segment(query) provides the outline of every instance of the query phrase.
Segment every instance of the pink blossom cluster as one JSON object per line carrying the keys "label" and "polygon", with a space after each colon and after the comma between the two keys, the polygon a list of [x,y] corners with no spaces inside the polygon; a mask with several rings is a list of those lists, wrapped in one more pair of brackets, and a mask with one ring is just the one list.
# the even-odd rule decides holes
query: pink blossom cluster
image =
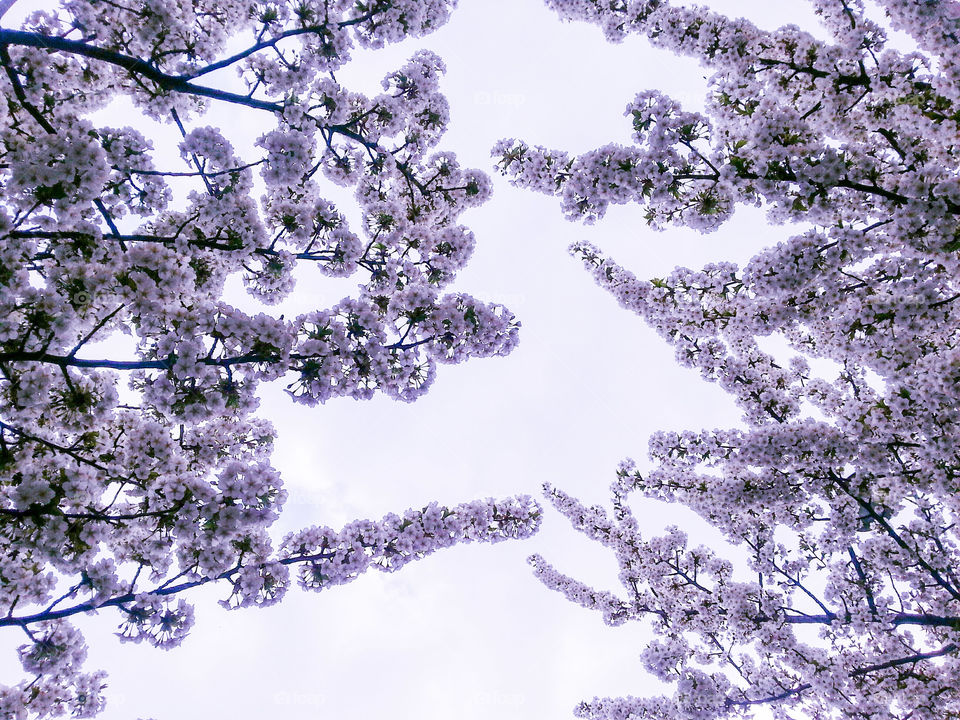
{"label": "pink blossom cluster", "polygon": [[[547,0],[563,18],[599,24],[611,41],[639,31],[662,49],[699,58],[712,72],[706,114],[690,113],[658,92],[642,92],[626,110],[635,130],[633,146],[610,145],[576,157],[509,139],[495,148],[501,170],[523,187],[558,196],[566,216],[594,222],[610,203],[642,203],[652,227],[680,223],[709,232],[743,203],[765,206],[772,220],[805,222],[811,228],[760,253],[742,267],[724,261],[643,281],[585,241],[572,248],[601,286],[673,345],[678,361],[728,391],[744,413],[742,429],[658,433],[649,440],[650,470],[624,462],[613,486],[613,511],[589,506],[549,486],[546,497],[576,528],[615,553],[624,592],[601,591],[563,574],[538,555],[531,558],[537,578],[572,601],[600,612],[609,625],[644,620],[655,634],[641,655],[646,670],[674,690],[662,697],[597,698],[578,707],[578,717],[606,720],[637,718],[703,719],[753,717],[761,706],[777,718],[943,718],[960,714],[960,499],[960,316],[960,77],[956,74],[960,12],[947,0],[879,1],[893,26],[913,36],[920,50],[906,55],[886,47],[884,25],[858,0],[811,0],[834,39],[825,43],[793,26],[771,32],[698,8],[682,8],[663,1]],[[645,534],[641,499],[684,505],[721,533],[726,543],[694,547],[680,528]],[[791,352],[774,351],[772,341],[785,341]]]}
{"label": "pink blossom cluster", "polygon": [[496,542],[529,537],[538,529],[541,511],[539,505],[530,496],[518,496],[499,500],[488,499],[466,503],[450,508],[433,503],[419,510],[411,509],[400,516],[391,513],[378,522],[358,521],[348,524],[338,533],[327,527],[312,527],[288,535],[283,539],[279,552],[282,564],[298,564],[298,583],[305,589],[318,591],[333,586],[349,582],[371,567],[386,572],[393,572],[414,560],[420,559],[442,548],[466,542]]}
{"label": "pink blossom cluster", "polygon": [[20,661],[25,671],[36,677],[28,688],[0,686],[0,710],[5,718],[22,719],[30,712],[42,716],[54,716],[68,712],[78,717],[91,717],[104,710],[105,704],[102,692],[106,675],[101,671],[84,673],[80,670],[87,654],[87,648],[82,634],[71,624],[63,621],[50,621],[37,624],[28,634],[30,642],[19,648]]}
{"label": "pink blossom cluster", "polygon": [[528,537],[537,531],[542,509],[529,495],[508,498],[476,501],[449,508],[433,503],[419,510],[409,509],[401,516],[391,514],[378,521],[354,521],[338,532],[326,527],[314,527],[286,535],[277,551],[273,551],[268,537],[244,538],[223,570],[185,572],[159,583],[154,575],[154,588],[145,592],[134,592],[135,583],[119,582],[115,564],[107,559],[94,564],[84,578],[84,593],[94,597],[79,603],[76,591],[62,597],[51,608],[69,599],[73,604],[34,614],[10,614],[0,620],[0,626],[21,627],[30,640],[19,648],[20,663],[33,680],[11,687],[0,686],[0,712],[4,718],[51,717],[69,713],[81,717],[91,717],[105,708],[105,672],[84,673],[81,668],[87,652],[83,635],[65,618],[105,606],[119,609],[123,619],[117,634],[122,641],[145,642],[165,650],[181,644],[194,622],[192,605],[178,595],[194,587],[219,580],[231,584],[231,595],[220,603],[227,608],[273,605],[282,598],[288,586],[290,565],[297,566],[300,586],[315,591],[350,582],[371,567],[388,573],[445,547],[472,542],[497,542]]}
{"label": "pink blossom cluster", "polygon": [[960,102],[960,79],[948,70],[959,45],[955,38],[960,22],[951,17],[950,2],[883,3],[894,21],[910,15],[898,6],[924,7],[923,18],[903,27],[920,40],[947,31],[954,40],[930,42],[929,53],[903,54],[886,47],[884,29],[864,15],[857,3],[826,0],[814,3],[837,42],[825,43],[795,26],[765,32],[744,19],[734,20],[703,9],[678,7],[659,1],[601,3],[590,0],[558,0],[549,3],[565,18],[599,23],[613,40],[638,31],[664,50],[696,57],[710,70],[707,116],[682,110],[677,102],[656,91],[642,92],[625,110],[635,129],[633,146],[608,145],[575,157],[518,140],[504,139],[493,149],[500,171],[518,185],[558,196],[566,216],[592,221],[601,218],[609,205],[633,202],[644,205],[652,227],[678,222],[708,232],[724,221],[737,203],[765,204],[773,221],[796,220],[830,226],[851,216],[891,217],[902,234],[911,234],[929,213],[954,217],[960,205],[960,188],[952,168],[957,161],[957,107]]}
{"label": "pink blossom cluster", "polygon": [[[450,116],[439,85],[445,67],[437,56],[421,51],[384,79],[381,93],[370,97],[348,90],[333,75],[349,60],[351,46],[374,47],[430,32],[447,20],[452,0],[345,1],[177,0],[123,3],[64,0],[56,12],[35,12],[20,30],[0,27],[0,335],[0,613],[3,624],[28,634],[21,656],[28,680],[0,691],[0,717],[90,716],[102,708],[102,674],[82,672],[83,640],[64,618],[108,605],[121,612],[121,638],[167,647],[177,644],[192,625],[192,610],[176,593],[215,579],[233,583],[232,605],[264,604],[280,598],[292,556],[274,553],[268,530],[287,497],[270,459],[275,430],[256,413],[261,382],[282,380],[295,401],[313,404],[337,397],[369,398],[377,392],[410,402],[429,390],[438,364],[508,354],[516,344],[519,325],[508,309],[459,293],[444,292],[473,253],[474,238],[458,216],[490,196],[490,180],[436,148]],[[524,536],[538,525],[529,501],[431,510],[426,526],[413,515],[402,521],[415,524],[371,551],[374,564],[405,562],[456,542]],[[273,305],[294,290],[294,273],[312,268],[325,276],[358,278],[358,291],[333,306],[296,317],[232,306],[222,299],[227,280],[241,277],[254,300]],[[180,134],[179,157],[162,154],[138,129],[95,126],[89,114],[117,98],[128,98],[147,116],[170,123]],[[248,158],[235,149],[227,128],[208,127],[199,113],[217,103],[272,122]],[[322,193],[325,181],[352,187],[360,209],[356,228]],[[121,334],[129,338],[129,356],[102,358],[95,344]],[[238,74],[248,92],[234,93],[224,74]],[[250,34],[246,47],[236,42],[238,32]]]}

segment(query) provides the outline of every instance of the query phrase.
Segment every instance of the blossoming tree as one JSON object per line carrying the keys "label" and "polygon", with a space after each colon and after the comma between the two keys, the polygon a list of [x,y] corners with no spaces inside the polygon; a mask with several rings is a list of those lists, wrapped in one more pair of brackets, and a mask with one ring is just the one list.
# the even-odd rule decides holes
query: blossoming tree
{"label": "blossoming tree", "polygon": [[[960,511],[960,44],[960,4],[947,0],[878,0],[888,22],[857,0],[810,0],[830,34],[824,42],[792,25],[773,32],[699,8],[680,7],[663,0],[546,0],[562,18],[598,24],[611,42],[637,32],[668,51],[696,57],[712,71],[705,114],[687,111],[657,91],[642,92],[626,109],[635,131],[633,146],[609,145],[578,156],[506,139],[495,150],[501,170],[520,186],[557,196],[567,217],[593,223],[611,203],[641,203],[653,228],[680,223],[709,233],[742,204],[763,205],[772,221],[805,223],[809,228],[739,266],[727,262],[642,281],[585,242],[572,248],[598,282],[675,346],[678,360],[729,391],[744,413],[745,429],[659,433],[650,440],[650,471],[626,461],[616,474],[612,514],[548,487],[547,496],[575,527],[616,554],[624,593],[598,591],[558,571],[541,557],[530,558],[538,578],[573,601],[599,611],[610,625],[647,619],[655,636],[641,654],[647,671],[673,687],[672,696],[594,699],[579,706],[577,716],[598,720],[751,717],[759,707],[779,718],[960,718],[960,552],[956,525]],[[630,503],[631,494],[686,505],[724,534],[732,549],[692,546],[680,528],[649,537]],[[906,54],[887,47],[887,26],[908,34],[917,49]],[[784,339],[793,350],[789,363],[780,359],[767,337]]]}
{"label": "blossoming tree", "polygon": [[[522,537],[537,529],[537,504],[524,497],[418,510],[333,530],[317,526],[288,536],[274,549],[267,531],[285,499],[281,481],[268,459],[274,430],[254,413],[259,382],[282,379],[293,401],[314,404],[338,396],[369,398],[377,391],[410,402],[429,389],[437,364],[505,354],[515,346],[518,324],[506,308],[442,290],[469,258],[475,239],[457,220],[462,211],[487,199],[490,181],[478,171],[461,168],[453,154],[433,151],[447,123],[447,103],[438,90],[442,61],[423,51],[383,81],[383,93],[369,98],[341,86],[334,77],[355,44],[367,49],[428,32],[445,22],[453,1],[381,1],[166,0],[137,3],[63,0],[57,13],[35,12],[21,29],[0,28],[0,448],[0,625],[27,637],[19,652],[27,680],[0,690],[0,717],[91,716],[103,708],[103,673],[84,671],[85,640],[67,618],[105,607],[119,612],[121,638],[166,647],[179,643],[193,620],[182,591],[217,580],[230,587],[227,607],[272,604],[283,595],[292,565],[303,588],[319,589],[349,581],[371,566],[387,571],[454,543]],[[359,293],[331,307],[293,318],[238,309],[223,300],[225,280],[240,274],[250,294],[269,305],[289,294],[297,266],[332,277],[360,277]],[[167,121],[181,133],[180,162],[154,156],[151,141],[132,127],[98,127],[89,115],[122,95],[153,120]],[[226,104],[263,117],[266,128],[254,157],[241,157],[223,132],[197,122],[205,107]],[[341,212],[320,194],[323,179],[354,188],[363,227],[351,229]],[[130,337],[131,355],[102,359],[90,346],[118,332]],[[190,191],[183,202],[173,202],[174,189]],[[251,34],[248,45],[236,44],[240,31]]]}

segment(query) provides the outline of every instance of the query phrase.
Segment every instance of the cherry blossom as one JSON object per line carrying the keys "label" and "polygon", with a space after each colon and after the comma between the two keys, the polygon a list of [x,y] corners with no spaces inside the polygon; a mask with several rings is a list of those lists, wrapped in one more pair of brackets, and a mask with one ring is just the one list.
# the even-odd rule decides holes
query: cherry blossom
{"label": "cherry blossom", "polygon": [[[341,85],[335,75],[356,47],[373,48],[433,31],[446,21],[454,1],[168,0],[134,3],[63,0],[56,12],[34,12],[21,29],[0,27],[0,288],[0,602],[2,625],[27,636],[19,654],[27,680],[0,690],[0,717],[92,716],[104,707],[104,674],[83,670],[86,642],[67,618],[105,607],[118,613],[120,639],[169,648],[183,641],[194,619],[184,591],[214,580],[231,587],[227,607],[273,604],[283,596],[293,564],[304,587],[318,589],[350,581],[371,566],[388,571],[454,543],[524,537],[537,530],[538,506],[526,498],[429,508],[341,529],[308,529],[276,546],[269,531],[287,496],[270,456],[275,430],[256,413],[260,383],[278,380],[296,403],[318,404],[337,397],[369,398],[378,392],[409,402],[427,392],[441,364],[508,354],[517,343],[518,322],[506,307],[445,290],[470,257],[475,239],[458,217],[490,196],[489,179],[436,148],[450,115],[438,85],[445,68],[437,56],[421,50],[383,80],[382,93],[368,97]],[[268,311],[293,290],[296,269],[358,281],[356,294],[294,318]],[[158,150],[136,126],[98,126],[90,114],[121,98],[180,133],[179,156]],[[251,155],[236,148],[228,128],[209,126],[203,111],[216,105],[236,108],[265,123]],[[324,193],[330,182],[353,188],[361,220],[354,228]],[[103,359],[92,346],[118,334],[129,337],[130,355]],[[241,277],[252,300],[238,308],[224,299],[225,282]]]}
{"label": "cherry blossom", "polygon": [[[764,206],[772,222],[798,222],[810,228],[738,265],[724,261],[643,281],[585,240],[571,248],[598,283],[675,347],[677,360],[729,392],[743,412],[743,428],[658,433],[650,439],[648,467],[624,461],[612,486],[613,508],[591,507],[548,485],[547,498],[575,527],[616,554],[623,592],[600,591],[564,574],[539,555],[530,558],[537,578],[572,601],[599,612],[607,623],[647,622],[653,638],[640,655],[645,669],[673,689],[661,697],[593,698],[575,710],[578,717],[606,720],[634,718],[942,718],[960,715],[960,596],[957,479],[960,475],[960,320],[954,310],[960,294],[960,15],[957,3],[944,0],[880,0],[884,18],[857,0],[810,0],[833,39],[826,43],[792,25],[772,32],[698,7],[681,7],[662,0],[546,0],[562,18],[598,24],[611,42],[639,32],[661,49],[698,58],[711,72],[705,113],[691,112],[657,91],[641,92],[625,109],[634,130],[633,145],[608,145],[575,157],[517,140],[503,140],[494,150],[500,170],[518,185],[558,197],[567,217],[595,223],[610,204],[639,203],[654,229],[678,223],[709,233],[730,217],[739,203]],[[642,499],[683,504],[721,533],[727,544],[697,545],[677,526],[660,535],[645,532]],[[887,26],[909,33],[919,50],[906,54],[887,47]],[[771,339],[786,341],[792,358],[772,349]]]}

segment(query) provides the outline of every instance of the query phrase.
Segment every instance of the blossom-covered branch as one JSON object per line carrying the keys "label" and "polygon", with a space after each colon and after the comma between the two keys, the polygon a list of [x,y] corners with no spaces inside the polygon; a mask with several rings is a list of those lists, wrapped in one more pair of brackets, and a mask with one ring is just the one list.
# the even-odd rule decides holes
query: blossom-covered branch
{"label": "blossom-covered branch", "polygon": [[[263,604],[281,597],[291,564],[311,588],[346,582],[371,564],[389,570],[452,543],[526,536],[538,526],[535,506],[525,500],[435,508],[333,532],[322,528],[297,536],[316,545],[309,553],[284,545],[275,553],[268,530],[287,496],[270,459],[275,430],[255,413],[262,382],[280,380],[294,401],[315,405],[338,397],[416,399],[430,388],[438,365],[510,353],[520,326],[506,307],[445,290],[473,253],[474,235],[458,218],[491,194],[485,174],[461,167],[453,153],[436,151],[450,114],[439,88],[444,63],[422,51],[384,79],[381,93],[368,97],[345,88],[335,77],[355,45],[370,48],[431,32],[445,22],[454,3],[404,0],[279,2],[203,0],[133,3],[63,0],[56,12],[34,12],[21,28],[0,28],[0,437],[0,625],[29,637],[19,654],[29,679],[0,691],[0,717],[95,715],[103,706],[103,674],[83,671],[84,640],[66,618],[108,606],[122,612],[124,636],[166,646],[179,640],[190,626],[191,610],[181,595],[194,586],[219,581],[233,585],[230,605]],[[334,305],[294,317],[269,310],[293,291],[295,271],[358,280],[358,291]],[[181,141],[173,154],[157,148],[138,128],[97,126],[90,114],[122,96],[151,119],[172,124]],[[201,113],[213,104],[228,105],[265,129],[252,150],[236,150],[226,129],[205,126]],[[357,228],[324,195],[324,182],[352,188],[359,206]],[[223,298],[227,281],[240,276],[253,300],[238,307]],[[108,357],[92,347],[119,333],[130,340],[123,355]],[[233,40],[245,32],[250,40],[240,51]]]}
{"label": "blossom-covered branch", "polygon": [[[833,37],[826,43],[792,25],[773,32],[699,8],[682,8],[661,0],[547,0],[564,18],[600,24],[611,41],[637,31],[670,52],[694,56],[711,70],[706,114],[690,112],[656,91],[642,92],[626,109],[635,131],[633,146],[609,145],[577,157],[508,139],[494,149],[500,169],[520,186],[559,196],[567,217],[594,222],[611,203],[641,203],[653,228],[680,223],[708,232],[721,225],[740,203],[763,205],[773,222],[798,221],[813,227],[760,253],[742,267],[724,261],[643,281],[586,241],[571,248],[598,283],[675,347],[677,360],[728,391],[743,411],[744,429],[658,433],[649,440],[650,470],[624,462],[613,485],[614,514],[548,487],[548,498],[575,527],[616,554],[623,593],[599,591],[560,572],[538,555],[530,559],[541,582],[616,624],[643,619],[656,634],[642,654],[646,670],[675,688],[670,697],[595,699],[578,707],[577,716],[597,720],[648,718],[679,720],[749,717],[762,705],[777,718],[943,718],[960,716],[960,539],[957,535],[960,421],[960,139],[960,5],[950,0],[883,0],[889,23],[913,36],[922,52],[903,54],[887,47],[886,31],[859,0],[810,0]],[[684,531],[648,536],[636,497],[685,505],[721,532],[728,545],[690,547]],[[771,351],[767,337],[787,342],[792,358]]]}

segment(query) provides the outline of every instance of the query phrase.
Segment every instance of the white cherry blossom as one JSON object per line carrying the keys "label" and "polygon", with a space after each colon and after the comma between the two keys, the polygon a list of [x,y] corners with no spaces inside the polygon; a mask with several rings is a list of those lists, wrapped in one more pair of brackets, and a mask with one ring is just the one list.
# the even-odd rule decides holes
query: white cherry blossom
{"label": "white cherry blossom", "polygon": [[[340,397],[368,398],[379,392],[409,402],[430,389],[438,364],[508,354],[517,342],[518,324],[507,308],[445,290],[471,255],[475,238],[458,220],[460,213],[489,197],[488,178],[436,148],[448,121],[447,104],[438,87],[444,64],[423,50],[383,80],[383,93],[369,98],[342,86],[334,75],[349,59],[352,46],[374,47],[427,33],[446,22],[453,0],[348,2],[343,0],[163,0],[134,3],[64,0],[56,12],[35,12],[21,29],[0,27],[0,453],[0,625],[27,636],[20,653],[26,680],[0,690],[0,718],[92,716],[104,707],[104,674],[83,669],[86,643],[67,618],[95,610],[117,612],[120,638],[169,648],[183,641],[194,620],[185,591],[216,580],[230,588],[225,606],[269,605],[282,597],[293,565],[304,587],[318,589],[350,581],[370,566],[390,570],[454,543],[524,537],[537,529],[539,511],[528,497],[427,509],[341,530],[307,530],[275,549],[269,531],[287,496],[270,459],[275,430],[256,414],[261,381],[285,382],[292,401],[314,404]],[[232,306],[223,297],[226,280],[239,275],[251,295],[269,306],[293,291],[296,268],[358,280],[358,291],[333,306],[293,317]],[[119,97],[180,132],[179,158],[161,153],[134,127],[98,127],[90,114]],[[234,148],[230,127],[209,127],[202,112],[215,104],[261,114],[265,129],[249,157]],[[354,228],[324,194],[328,180],[355,188],[361,222]],[[135,348],[128,357],[102,358],[89,348],[117,332],[129,335]],[[248,92],[233,92],[222,71],[238,73]]]}
{"label": "white cherry blossom", "polygon": [[[960,716],[960,539],[957,534],[960,431],[960,282],[960,5],[949,0],[879,0],[890,24],[912,36],[920,51],[905,55],[887,46],[883,22],[858,0],[811,0],[833,39],[824,43],[793,25],[769,32],[700,7],[683,7],[664,0],[546,0],[562,18],[597,24],[612,42],[638,32],[666,51],[697,57],[711,72],[705,115],[691,112],[657,91],[642,92],[625,109],[635,131],[632,145],[608,145],[578,156],[511,139],[493,149],[500,169],[517,185],[558,197],[569,218],[597,222],[610,204],[639,203],[653,228],[680,223],[709,233],[730,217],[737,204],[762,205],[773,222],[798,221],[813,227],[760,253],[743,267],[723,262],[643,281],[586,241],[571,248],[600,284],[674,346],[678,361],[729,391],[742,410],[746,429],[659,433],[650,439],[648,467],[624,462],[613,485],[613,511],[587,506],[549,486],[547,498],[578,529],[616,554],[623,592],[599,591],[559,571],[540,556],[530,558],[538,579],[572,601],[600,612],[608,624],[647,621],[655,636],[640,656],[646,670],[673,688],[663,697],[594,698],[577,708],[576,716],[593,720],[738,718],[950,718]],[[731,547],[693,546],[679,527],[659,536],[646,533],[638,497],[683,504],[720,531]],[[771,335],[787,340],[795,355],[788,363],[763,348]],[[831,360],[840,371],[832,378],[812,372],[810,359]]]}

